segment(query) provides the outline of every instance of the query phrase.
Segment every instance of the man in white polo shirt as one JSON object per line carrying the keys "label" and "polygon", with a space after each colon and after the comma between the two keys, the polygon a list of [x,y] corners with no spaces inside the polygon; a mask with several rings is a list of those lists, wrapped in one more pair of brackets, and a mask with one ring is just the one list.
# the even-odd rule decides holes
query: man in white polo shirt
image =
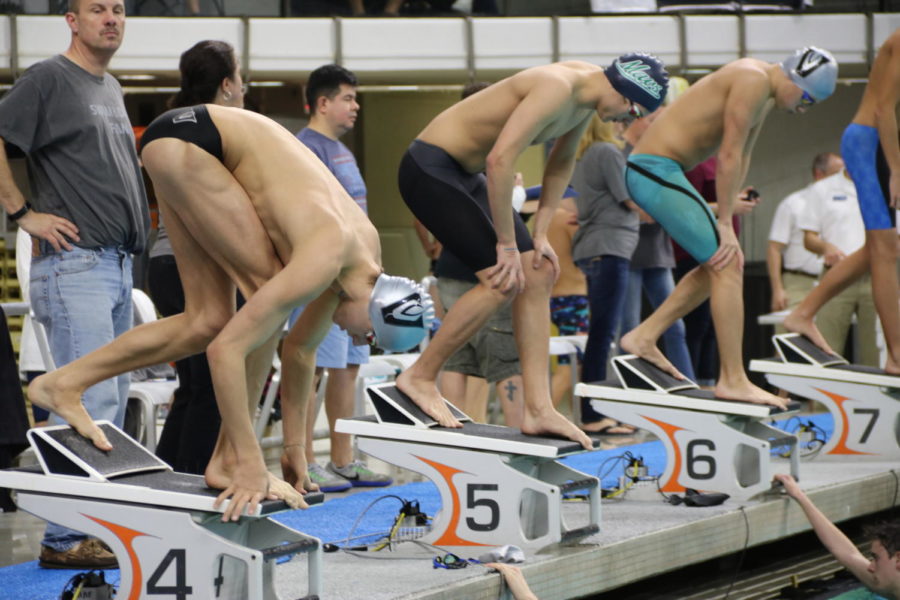
{"label": "man in white polo shirt", "polygon": [[[865,231],[858,203],[856,189],[846,169],[823,179],[811,186],[805,210],[800,217],[800,226],[804,233],[804,244],[807,249],[823,258],[826,271],[865,244]],[[875,311],[871,288],[870,277],[867,273],[827,303],[817,315],[816,324],[830,346],[838,352],[843,351],[853,315],[857,318],[857,340],[856,363],[878,367],[879,361],[875,340]]]}
{"label": "man in white polo shirt", "polygon": [[[815,183],[842,170],[844,165],[840,156],[832,152],[825,152],[816,155],[812,164],[813,182],[788,196],[778,205],[771,226],[767,250],[767,267],[771,290],[771,310],[775,312],[793,308],[812,290],[822,269],[822,258],[806,249],[804,245],[804,233],[799,224],[801,215],[805,209],[807,196]],[[776,334],[787,331],[779,324],[776,328]]]}

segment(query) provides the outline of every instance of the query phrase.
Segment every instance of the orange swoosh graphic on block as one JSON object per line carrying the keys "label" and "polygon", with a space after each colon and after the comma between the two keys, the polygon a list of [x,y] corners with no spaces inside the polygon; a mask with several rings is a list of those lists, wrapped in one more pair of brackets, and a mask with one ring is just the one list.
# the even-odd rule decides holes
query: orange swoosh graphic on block
{"label": "orange swoosh graphic on block", "polygon": [[871,455],[872,453],[859,451],[851,449],[846,446],[846,442],[849,434],[849,419],[843,404],[843,403],[851,398],[846,397],[818,388],[813,388],[815,389],[833,400],[837,406],[842,424],[842,430],[839,440],[828,454],[847,455]]}
{"label": "orange swoosh graphic on block", "polygon": [[132,544],[133,538],[150,535],[135,530],[88,515],[81,513],[86,517],[92,520],[111,531],[122,542],[126,549],[132,568],[132,574],[131,587],[127,599],[130,600],[140,600],[142,583],[142,573],[140,563]]}
{"label": "orange swoosh graphic on block", "polygon": [[439,472],[446,482],[452,497],[451,517],[447,528],[443,533],[440,538],[435,541],[433,545],[478,546],[487,546],[490,544],[483,544],[464,539],[458,536],[456,532],[460,517],[460,503],[457,491],[452,481],[453,475],[466,472],[419,456],[415,457],[429,465]]}
{"label": "orange swoosh graphic on block", "polygon": [[686,488],[678,483],[677,479],[682,467],[682,458],[680,449],[675,439],[675,433],[684,429],[640,414],[645,419],[659,426],[666,434],[670,440],[673,448],[674,456],[674,466],[670,478],[659,488],[664,492],[684,492]]}

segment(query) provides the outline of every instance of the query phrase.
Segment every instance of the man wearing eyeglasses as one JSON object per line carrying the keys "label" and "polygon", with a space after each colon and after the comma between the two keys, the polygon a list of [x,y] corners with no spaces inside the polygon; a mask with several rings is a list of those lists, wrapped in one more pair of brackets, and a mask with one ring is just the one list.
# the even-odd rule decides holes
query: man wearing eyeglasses
{"label": "man wearing eyeglasses", "polygon": [[[752,384],[745,373],[742,355],[743,319],[742,278],[744,259],[731,220],[749,166],[751,152],[767,114],[775,107],[794,113],[804,113],[808,107],[829,97],[836,87],[837,63],[828,51],[812,47],[798,50],[779,65],[748,58],[733,61],[698,81],[653,122],[628,159],[626,180],[632,199],[652,216],[700,265],[684,276],[666,301],[650,317],[621,339],[621,348],[648,360],[676,377],[684,378],[655,345],[669,326],[709,297],[720,354],[720,369],[715,391],[719,398],[767,404],[785,409],[786,401]],[[683,173],[713,155],[717,158],[716,177],[717,215],[713,213]]]}
{"label": "man wearing eyeglasses", "polygon": [[804,334],[826,351],[833,351],[813,321],[818,311],[823,305],[866,273],[871,271],[872,295],[883,330],[888,352],[884,371],[890,374],[900,374],[900,314],[898,300],[896,208],[900,207],[900,148],[896,110],[900,100],[900,28],[885,40],[876,55],[860,105],[851,123],[844,132],[841,143],[841,153],[847,169],[855,184],[865,229],[865,245],[841,261],[823,277],[819,284],[783,322],[786,329]]}
{"label": "man wearing eyeglasses", "polygon": [[[479,283],[460,297],[419,359],[396,379],[398,387],[442,426],[461,427],[445,405],[434,381],[449,356],[482,327],[489,317],[505,303],[513,301],[513,328],[522,367],[525,407],[521,430],[528,434],[548,434],[569,438],[589,449],[592,441],[552,406],[547,370],[549,349],[549,296],[559,272],[558,259],[547,239],[547,229],[573,172],[578,142],[595,112],[603,119],[627,121],[657,108],[667,93],[668,75],[659,59],[646,54],[634,53],[621,56],[605,69],[585,62],[572,61],[527,69],[497,83],[448,108],[432,120],[409,147],[398,170],[401,195],[414,214],[437,239],[477,275]],[[556,139],[546,161],[533,238],[511,206],[516,160],[528,147]]]}

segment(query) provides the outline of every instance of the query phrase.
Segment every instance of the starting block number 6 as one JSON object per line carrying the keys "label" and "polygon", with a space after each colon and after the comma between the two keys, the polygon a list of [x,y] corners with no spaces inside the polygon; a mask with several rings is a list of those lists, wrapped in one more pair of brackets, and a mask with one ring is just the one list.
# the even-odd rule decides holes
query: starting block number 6
{"label": "starting block number 6", "polygon": [[[715,478],[717,472],[715,456],[711,455],[696,454],[695,450],[698,446],[710,451],[716,451],[716,444],[712,440],[704,439],[692,439],[687,443],[686,450],[686,469],[689,477],[698,480],[707,480]],[[697,470],[697,464],[707,466],[701,471]]]}

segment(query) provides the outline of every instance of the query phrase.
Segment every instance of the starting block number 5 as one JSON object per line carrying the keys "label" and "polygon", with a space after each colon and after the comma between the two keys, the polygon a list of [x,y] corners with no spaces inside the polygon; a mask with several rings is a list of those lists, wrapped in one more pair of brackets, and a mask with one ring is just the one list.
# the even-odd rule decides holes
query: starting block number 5
{"label": "starting block number 5", "polygon": [[473,517],[466,517],[466,526],[473,531],[483,532],[496,530],[500,521],[500,506],[496,499],[488,497],[475,497],[480,492],[494,492],[494,494],[489,494],[496,496],[499,489],[497,484],[470,483],[466,485],[466,508],[474,513],[478,508],[484,508],[488,510],[489,514],[489,519],[485,522],[479,522]]}

